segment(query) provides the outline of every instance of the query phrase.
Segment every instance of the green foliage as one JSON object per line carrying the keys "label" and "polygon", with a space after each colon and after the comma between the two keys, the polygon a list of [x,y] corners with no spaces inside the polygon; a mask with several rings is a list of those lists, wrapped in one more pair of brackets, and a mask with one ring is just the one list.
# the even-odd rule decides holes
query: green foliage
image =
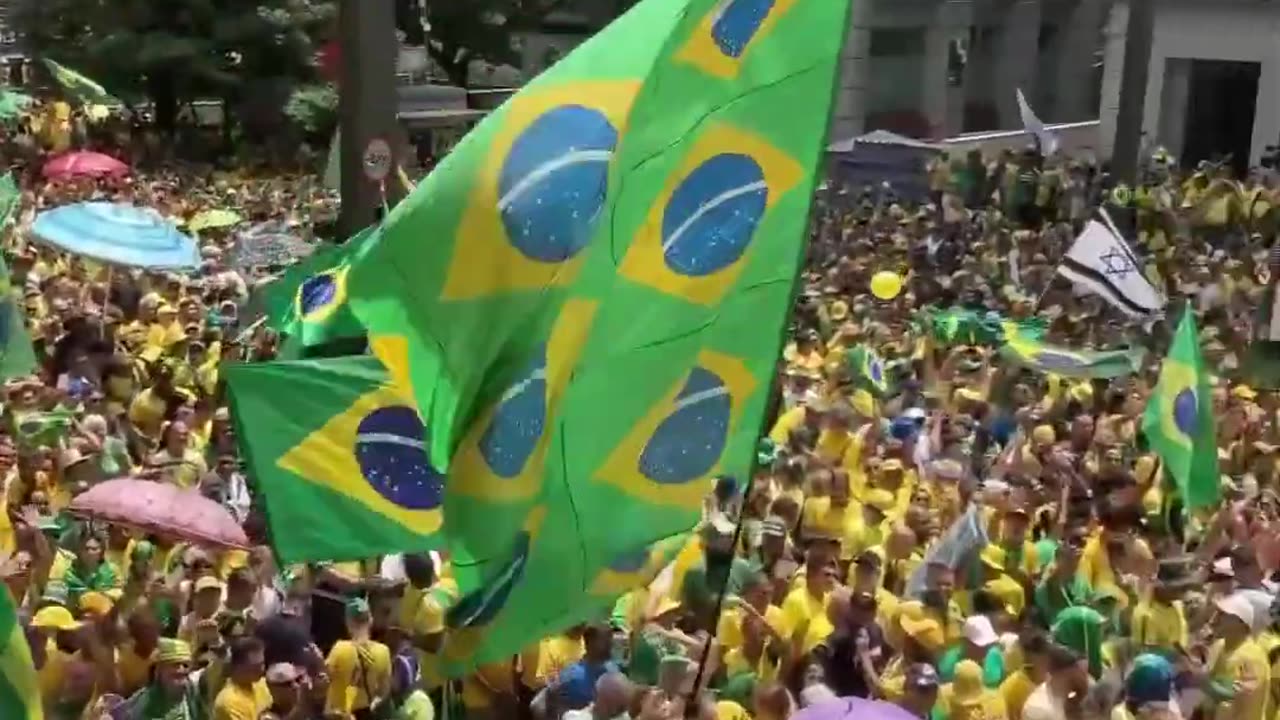
{"label": "green foliage", "polygon": [[568,0],[469,0],[465,2],[428,2],[426,12],[429,25],[427,49],[431,57],[455,85],[467,87],[470,63],[477,60],[498,64],[519,65],[519,57],[513,45],[513,33],[535,27],[550,13],[566,5]]}
{"label": "green foliage", "polygon": [[239,0],[44,0],[21,4],[12,22],[26,36],[35,51],[91,76],[128,104],[148,99],[155,103],[158,122],[164,123],[166,114],[174,111],[180,102],[203,97],[236,98],[260,78],[312,79],[316,35],[336,18],[336,0],[260,0],[250,3]]}
{"label": "green foliage", "polygon": [[286,116],[306,134],[315,138],[327,139],[336,127],[339,100],[338,93],[332,83],[302,85],[293,91],[284,110]]}

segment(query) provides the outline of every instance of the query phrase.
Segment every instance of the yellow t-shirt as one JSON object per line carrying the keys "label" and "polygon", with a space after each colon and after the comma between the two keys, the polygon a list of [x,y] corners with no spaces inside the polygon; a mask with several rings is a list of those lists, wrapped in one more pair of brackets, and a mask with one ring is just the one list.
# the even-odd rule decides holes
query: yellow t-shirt
{"label": "yellow t-shirt", "polygon": [[128,413],[129,420],[146,436],[153,437],[158,436],[167,408],[167,403],[149,388],[136,395],[129,406]]}
{"label": "yellow t-shirt", "polygon": [[771,661],[767,653],[762,653],[755,665],[746,657],[741,648],[736,648],[727,652],[724,657],[724,665],[726,672],[726,676],[731,678],[737,675],[745,673],[756,673],[757,684],[777,681],[779,669],[777,662]]}
{"label": "yellow t-shirt", "polygon": [[350,713],[370,706],[369,692],[385,697],[389,693],[391,680],[391,655],[387,645],[372,640],[356,642],[340,639],[332,648],[326,661],[326,666],[330,679],[330,684],[325,705],[326,712]]}
{"label": "yellow t-shirt", "polygon": [[155,651],[145,657],[138,656],[131,642],[126,644],[117,651],[117,676],[121,686],[121,695],[127,697],[147,685],[154,661]]}
{"label": "yellow t-shirt", "polygon": [[1006,678],[999,687],[999,693],[1003,699],[1009,720],[1021,720],[1022,710],[1028,698],[1037,686],[1030,678],[1024,669],[1019,669]]}
{"label": "yellow t-shirt", "polygon": [[511,660],[480,665],[473,674],[463,678],[462,701],[465,708],[469,710],[484,710],[491,706],[494,694],[509,695],[514,693],[515,680]]}
{"label": "yellow t-shirt", "polygon": [[978,699],[962,704],[956,702],[952,696],[950,683],[942,688],[939,697],[939,703],[942,707],[942,714],[949,720],[1007,720],[1008,716],[1007,710],[1002,696],[999,692],[988,689],[984,689]]}
{"label": "yellow t-shirt", "polygon": [[1188,647],[1188,628],[1182,603],[1179,600],[1167,605],[1150,599],[1139,603],[1133,612],[1131,623],[1131,637],[1140,646],[1169,650]]}
{"label": "yellow t-shirt", "polygon": [[1265,653],[1255,640],[1249,638],[1229,653],[1225,652],[1224,641],[1220,640],[1211,649],[1210,676],[1216,681],[1235,687],[1235,696],[1229,700],[1218,704],[1214,711],[1214,720],[1266,720],[1270,679],[1270,664]]}
{"label": "yellow t-shirt", "polygon": [[751,715],[739,704],[734,701],[721,701],[716,704],[716,720],[751,720]]}
{"label": "yellow t-shirt", "polygon": [[[1088,540],[1082,552],[1077,575],[1083,579],[1096,591],[1105,588],[1119,589],[1118,580],[1110,562],[1105,545],[1100,535],[1096,535]],[[1133,541],[1132,550],[1143,563],[1153,562],[1154,558],[1146,541],[1139,538]],[[1118,592],[1118,603],[1121,609],[1127,609],[1129,602],[1128,597],[1122,592]]]}
{"label": "yellow t-shirt", "polygon": [[257,720],[261,713],[269,709],[272,703],[270,692],[264,679],[260,679],[248,690],[230,682],[226,683],[218,693],[214,702],[211,720]]}
{"label": "yellow t-shirt", "polygon": [[74,655],[65,653],[58,649],[55,641],[51,638],[46,642],[45,653],[45,661],[39,670],[37,677],[41,695],[46,706],[52,706],[59,698],[66,679],[66,671],[68,664],[74,660]]}
{"label": "yellow t-shirt", "polygon": [[539,687],[545,685],[558,676],[566,668],[582,659],[585,653],[582,639],[563,635],[556,635],[542,640],[522,655],[522,677],[525,684],[531,687]]}
{"label": "yellow t-shirt", "polygon": [[802,587],[790,592],[785,599],[781,608],[781,617],[784,630],[783,636],[788,638],[804,624],[808,626],[804,636],[802,652],[807,653],[820,644],[834,629],[827,617],[826,607],[830,594],[826,594],[821,598],[815,598],[807,589]]}
{"label": "yellow t-shirt", "polygon": [[807,534],[824,536],[836,538],[843,538],[847,527],[853,517],[861,511],[850,504],[843,507],[832,507],[831,497],[815,497],[807,500],[804,504],[803,508],[802,531]]}
{"label": "yellow t-shirt", "polygon": [[[414,636],[421,638],[443,633],[445,629],[445,613],[457,595],[457,584],[451,577],[441,577],[430,587],[421,589],[409,584],[405,588],[399,609],[399,624]],[[440,670],[440,659],[437,653],[417,652],[422,687],[432,690],[442,685],[444,680]]]}
{"label": "yellow t-shirt", "polygon": [[[739,607],[733,607],[723,611],[720,618],[717,634],[717,639],[726,651],[741,648],[744,643],[742,624],[746,612]],[[764,612],[765,622],[778,633],[782,635],[786,626],[782,609],[774,605],[769,605]]]}

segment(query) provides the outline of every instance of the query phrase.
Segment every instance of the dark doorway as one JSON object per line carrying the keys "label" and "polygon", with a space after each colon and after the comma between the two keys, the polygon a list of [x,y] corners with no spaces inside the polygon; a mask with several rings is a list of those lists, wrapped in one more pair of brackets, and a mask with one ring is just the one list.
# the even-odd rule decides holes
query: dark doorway
{"label": "dark doorway", "polygon": [[1202,160],[1217,161],[1230,156],[1230,163],[1239,177],[1247,171],[1250,154],[1261,63],[1211,60],[1191,60],[1191,66],[1182,160],[1189,167]]}

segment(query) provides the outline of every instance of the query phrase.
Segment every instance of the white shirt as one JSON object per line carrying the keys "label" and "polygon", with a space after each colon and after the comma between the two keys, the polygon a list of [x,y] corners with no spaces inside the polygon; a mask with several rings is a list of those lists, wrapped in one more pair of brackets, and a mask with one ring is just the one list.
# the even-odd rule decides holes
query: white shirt
{"label": "white shirt", "polygon": [[1051,692],[1047,683],[1042,683],[1031,693],[1023,707],[1022,714],[1022,720],[1066,720],[1066,714],[1062,702]]}

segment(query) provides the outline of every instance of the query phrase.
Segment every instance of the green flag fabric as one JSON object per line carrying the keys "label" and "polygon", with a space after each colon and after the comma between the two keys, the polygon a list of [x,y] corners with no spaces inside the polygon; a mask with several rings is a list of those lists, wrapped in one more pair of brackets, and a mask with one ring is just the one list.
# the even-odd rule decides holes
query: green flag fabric
{"label": "green flag fabric", "polygon": [[[748,476],[801,263],[810,205],[823,152],[848,2],[779,2],[763,10],[756,3],[688,0],[672,26],[668,0],[647,0],[598,37],[606,45],[584,48],[585,53],[628,54],[607,39],[617,32],[628,47],[643,35],[646,54],[658,47],[620,132],[604,129],[605,111],[584,115],[582,103],[596,103],[603,94],[565,95],[533,110],[517,95],[503,120],[488,153],[497,191],[472,207],[474,221],[494,228],[451,254],[454,274],[427,307],[456,292],[444,306],[500,302],[518,312],[520,336],[489,335],[493,352],[474,395],[457,394],[462,385],[446,377],[454,395],[431,390],[432,416],[465,423],[452,460],[446,510],[451,557],[457,562],[460,600],[447,616],[446,666],[455,673],[509,656],[537,638],[599,615],[608,604],[591,592],[602,576],[630,567],[656,543],[693,527],[716,475]],[[446,357],[456,351],[434,318],[402,325],[401,333],[429,332]],[[584,172],[599,157],[607,176],[557,175],[562,167]],[[406,367],[420,399],[424,393],[411,357]],[[549,73],[584,65],[576,52]],[[456,371],[447,362],[430,366],[441,378]],[[385,356],[381,338],[370,332],[374,351]],[[471,255],[483,241],[490,243],[486,256]],[[416,309],[402,302],[401,317],[412,318]],[[436,415],[442,401],[454,404],[451,413]],[[581,204],[593,191],[599,203]]]}
{"label": "green flag fabric", "polygon": [[980,345],[997,347],[1005,343],[1008,337],[1015,334],[1024,338],[1038,339],[1044,336],[1046,328],[1043,318],[1035,318],[1024,320],[1013,320],[993,311],[981,312],[965,308],[926,308],[917,315],[916,322],[937,344],[946,346],[959,345]]}
{"label": "green flag fabric", "polygon": [[33,373],[38,365],[31,339],[25,323],[25,317],[15,290],[12,286],[11,278],[7,266],[0,259],[0,381]]}
{"label": "green flag fabric", "polygon": [[1183,314],[1167,356],[1162,365],[1158,382],[1143,416],[1142,428],[1153,450],[1158,454],[1175,483],[1188,509],[1215,506],[1220,500],[1220,482],[1210,380],[1200,351],[1195,318],[1188,305]]}
{"label": "green flag fabric", "polygon": [[369,227],[340,246],[323,249],[290,268],[279,278],[262,288],[262,303],[266,308],[267,326],[278,331],[286,339],[282,346],[281,359],[299,359],[307,350],[337,340],[362,337],[365,333],[364,326],[356,319],[347,301],[347,278],[352,261],[379,240],[377,227]]}
{"label": "green flag fabric", "polygon": [[12,173],[8,171],[0,180],[0,226],[6,223],[17,209],[21,198],[21,192],[14,179]]}
{"label": "green flag fabric", "polygon": [[1042,342],[1034,337],[1014,333],[1007,336],[1007,342],[1000,347],[1000,355],[1006,362],[1044,373],[1050,373],[1071,378],[1111,379],[1130,375],[1140,370],[1146,356],[1145,349],[1139,348],[1097,351],[1071,348]]}
{"label": "green flag fabric", "polygon": [[15,434],[20,446],[28,449],[42,447],[57,447],[62,439],[68,435],[73,424],[74,412],[64,409],[58,409],[50,411],[42,411],[26,412],[14,417]]}
{"label": "green flag fabric", "polygon": [[105,87],[88,77],[72,69],[62,65],[46,57],[43,61],[57,83],[69,95],[80,102],[90,104],[113,105],[121,104],[119,100],[108,92]]}
{"label": "green flag fabric", "polygon": [[37,673],[25,634],[17,616],[15,604],[7,587],[0,583],[0,716],[8,720],[40,720],[44,717],[37,678]]}
{"label": "green flag fabric", "polygon": [[362,559],[381,554],[430,549],[439,546],[443,477],[428,464],[423,445],[424,429],[413,406],[413,399],[396,387],[382,365],[372,356],[228,365],[225,371],[236,432],[253,478],[264,499],[274,548],[283,562]]}

